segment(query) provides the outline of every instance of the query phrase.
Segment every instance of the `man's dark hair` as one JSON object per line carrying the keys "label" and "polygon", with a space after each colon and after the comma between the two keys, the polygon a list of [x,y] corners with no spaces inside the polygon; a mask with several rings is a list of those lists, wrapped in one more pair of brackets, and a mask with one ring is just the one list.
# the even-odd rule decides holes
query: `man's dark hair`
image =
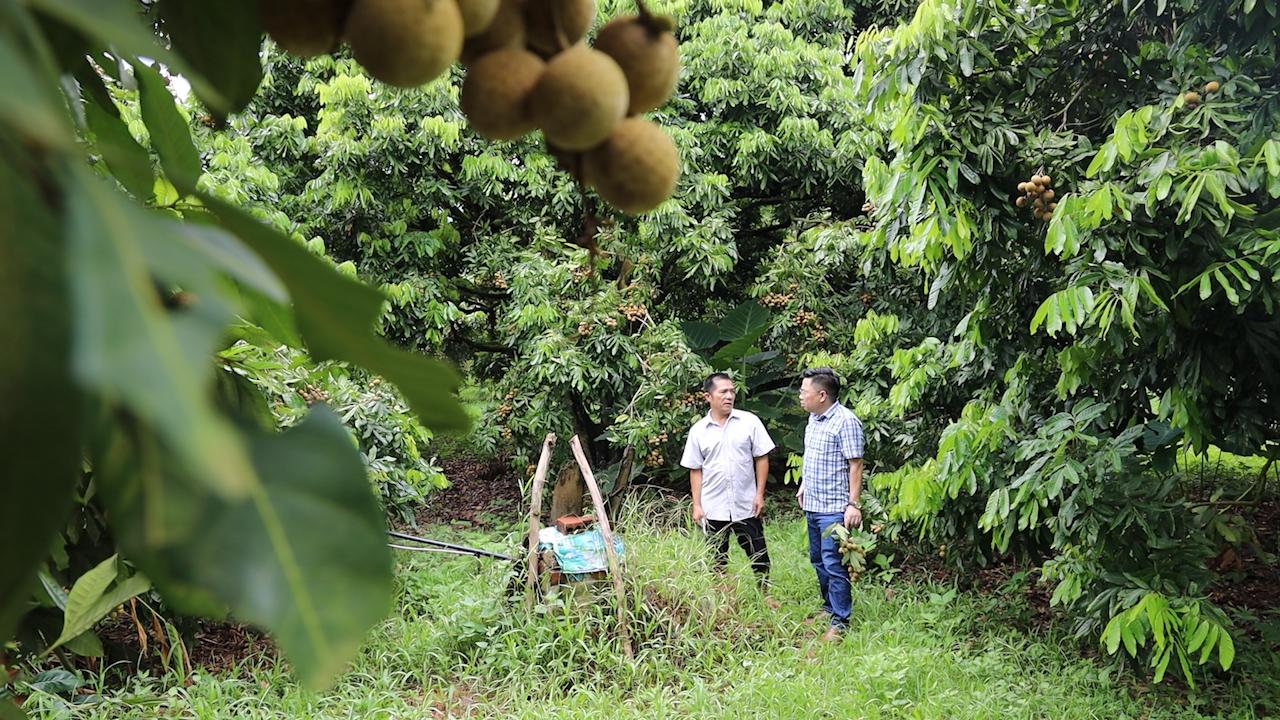
{"label": "man's dark hair", "polygon": [[711,392],[715,387],[717,379],[725,379],[733,382],[732,378],[729,374],[722,372],[715,372],[708,376],[704,381],[702,385],[704,392]]}
{"label": "man's dark hair", "polygon": [[803,370],[802,379],[810,379],[812,385],[826,392],[829,398],[838,403],[841,384],[834,371],[830,368],[823,367]]}

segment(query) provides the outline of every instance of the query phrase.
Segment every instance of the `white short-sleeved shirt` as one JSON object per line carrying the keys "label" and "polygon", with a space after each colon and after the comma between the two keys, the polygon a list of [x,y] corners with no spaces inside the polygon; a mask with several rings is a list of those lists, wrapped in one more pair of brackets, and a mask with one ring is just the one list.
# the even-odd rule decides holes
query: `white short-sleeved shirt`
{"label": "white short-sleeved shirt", "polygon": [[753,517],[753,502],[756,492],[754,459],[769,453],[776,446],[759,419],[753,413],[734,409],[723,427],[716,423],[708,413],[690,428],[681,464],[685,469],[702,469],[701,505],[708,519],[719,521],[738,521]]}

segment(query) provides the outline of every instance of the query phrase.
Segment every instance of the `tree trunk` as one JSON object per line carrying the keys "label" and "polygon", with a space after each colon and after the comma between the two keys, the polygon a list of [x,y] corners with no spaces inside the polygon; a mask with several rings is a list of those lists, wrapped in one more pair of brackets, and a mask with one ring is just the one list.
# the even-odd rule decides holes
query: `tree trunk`
{"label": "tree trunk", "polygon": [[580,471],[576,463],[570,462],[558,475],[553,489],[550,509],[549,524],[553,524],[557,518],[567,515],[580,515],[584,507],[584,497],[586,490]]}
{"label": "tree trunk", "polygon": [[616,480],[608,498],[607,505],[610,518],[616,523],[622,503],[628,489],[633,468],[634,454],[634,449],[628,446],[624,451]]}

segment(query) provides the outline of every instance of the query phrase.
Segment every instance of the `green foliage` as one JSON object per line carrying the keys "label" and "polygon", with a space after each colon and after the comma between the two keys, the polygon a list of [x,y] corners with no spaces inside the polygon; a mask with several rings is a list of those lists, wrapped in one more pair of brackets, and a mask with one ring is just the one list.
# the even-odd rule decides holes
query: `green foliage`
{"label": "green foliage", "polygon": [[114,555],[79,577],[61,604],[64,612],[64,623],[61,633],[49,647],[49,651],[80,638],[110,612],[128,600],[150,589],[150,581],[138,573],[123,578],[119,577],[118,557]]}
{"label": "green foliage", "polygon": [[[444,364],[391,346],[376,333],[385,298],[217,193],[168,82],[180,73],[209,112],[219,118],[241,110],[254,94],[261,75],[256,4],[244,0],[197,11],[174,2],[39,0],[0,3],[0,54],[6,70],[0,110],[0,170],[8,228],[0,246],[7,311],[17,320],[5,326],[2,338],[18,349],[0,365],[9,410],[2,413],[4,506],[0,516],[0,637],[9,638],[40,562],[66,515],[85,460],[124,554],[178,607],[213,615],[228,611],[271,631],[309,684],[324,685],[343,667],[370,626],[387,610],[391,569],[382,515],[370,491],[358,446],[331,412],[318,409],[280,435],[254,425],[244,411],[255,407],[251,387],[227,382],[213,356],[240,335],[306,349],[318,360],[349,361],[394,383],[416,415],[435,429],[465,429],[469,420],[453,396],[458,380]],[[67,601],[66,630],[54,643],[74,643],[106,608],[145,586],[141,574],[117,579],[105,564],[80,578]]]}
{"label": "green foliage", "polygon": [[[217,142],[211,174],[219,187],[234,188],[237,197],[297,220],[287,229],[306,238],[319,238],[333,258],[382,286],[392,300],[384,331],[406,346],[447,353],[492,388],[479,442],[501,448],[523,466],[546,432],[581,435],[602,467],[620,457],[623,446],[649,447],[649,440],[668,434],[648,455],[653,473],[669,468],[679,440],[667,431],[688,425],[696,411],[686,399],[709,370],[681,337],[680,321],[717,320],[749,298],[745,279],[795,225],[860,202],[854,171],[860,137],[851,131],[842,45],[859,27],[897,12],[874,5],[866,11],[806,0],[772,4],[668,3],[652,9],[676,16],[684,70],[676,97],[654,117],[671,131],[683,157],[682,183],[675,199],[641,219],[588,219],[596,209],[534,140],[492,145],[472,134],[456,109],[458,74],[413,91],[392,90],[371,80],[345,54],[301,62],[270,51],[262,92],[245,114],[231,118],[232,135]],[[721,358],[749,347],[777,347],[763,334]],[[629,4],[605,3],[602,17],[632,10]]]}
{"label": "green foliage", "polygon": [[[964,1],[923,1],[909,23],[865,33],[857,40],[855,83],[868,151],[863,171],[872,222],[854,232],[870,257],[889,257],[896,271],[863,264],[873,276],[905,271],[928,291],[933,318],[904,317],[906,327],[928,335],[896,339],[888,406],[943,421],[937,440],[904,451],[905,466],[871,480],[889,494],[894,517],[916,524],[936,542],[965,548],[949,556],[966,565],[1006,551],[1048,559],[1044,577],[1056,584],[1054,602],[1071,607],[1082,633],[1100,633],[1113,653],[1117,637],[1155,638],[1148,655],[1160,678],[1173,657],[1189,681],[1192,663],[1206,661],[1199,624],[1183,614],[1210,617],[1227,637],[1231,623],[1205,599],[1215,574],[1205,564],[1227,540],[1172,465],[1178,441],[1202,452],[1210,443],[1247,455],[1271,455],[1280,436],[1273,368],[1280,359],[1272,214],[1277,195],[1268,160],[1277,126],[1275,88],[1267,81],[1280,37],[1271,9],[1250,3],[992,5]],[[1016,183],[1032,174],[1052,175],[1059,202],[1046,228],[1013,204]]]}

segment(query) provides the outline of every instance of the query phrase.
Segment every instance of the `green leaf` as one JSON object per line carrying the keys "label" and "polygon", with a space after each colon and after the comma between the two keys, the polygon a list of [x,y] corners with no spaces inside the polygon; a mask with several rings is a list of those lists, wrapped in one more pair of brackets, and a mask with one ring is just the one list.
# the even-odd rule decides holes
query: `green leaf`
{"label": "green leaf", "polygon": [[61,610],[65,611],[68,598],[68,594],[56,580],[50,575],[46,569],[42,569],[37,572],[40,584],[51,605]]}
{"label": "green leaf", "polygon": [[1113,143],[1107,142],[1102,145],[1100,150],[1096,155],[1086,170],[1086,177],[1092,177],[1111,168],[1116,158],[1116,148]]}
{"label": "green leaf", "polygon": [[33,678],[27,682],[28,686],[35,690],[53,695],[69,696],[84,685],[84,681],[75,673],[65,669],[58,668],[40,672]]}
{"label": "green leaf", "polygon": [[104,497],[122,529],[121,544],[180,610],[208,613],[216,603],[226,604],[235,616],[269,631],[307,684],[319,688],[332,680],[354,654],[367,631],[389,611],[392,587],[391,558],[385,543],[384,517],[367,479],[364,462],[350,435],[333,413],[320,405],[298,425],[282,433],[250,432],[255,475],[259,480],[248,497],[233,499],[220,498],[160,460],[160,472],[146,472],[152,450],[116,435],[113,444],[101,449]]}
{"label": "green leaf", "polygon": [[706,349],[715,345],[720,340],[720,330],[714,325],[701,321],[686,321],[681,323],[681,328],[691,349],[696,350]]}
{"label": "green leaf", "polygon": [[960,68],[963,76],[968,77],[972,75],[973,71],[973,53],[968,43],[965,43],[960,46],[959,55]]}
{"label": "green leaf", "polygon": [[1137,653],[1137,641],[1136,634],[1131,623],[1126,622],[1121,627],[1121,636],[1127,653],[1131,656],[1136,657]]}
{"label": "green leaf", "polygon": [[117,115],[113,115],[93,101],[86,101],[84,105],[86,124],[95,137],[97,146],[111,174],[137,199],[144,202],[151,200],[154,181],[154,175],[149,154],[132,136],[123,120]]}
{"label": "green leaf", "polygon": [[1210,623],[1210,628],[1203,645],[1201,646],[1200,655],[1198,659],[1198,664],[1204,664],[1207,660],[1215,646],[1217,646],[1220,635],[1225,634],[1220,627],[1214,623]]}
{"label": "green leaf", "polygon": [[1101,639],[1105,646],[1107,654],[1114,655],[1119,648],[1121,641],[1121,628],[1124,622],[1122,615],[1118,615],[1111,618],[1101,636]]}
{"label": "green leaf", "polygon": [[0,353],[0,622],[0,641],[9,639],[18,615],[25,611],[27,592],[71,506],[73,489],[81,473],[81,410],[83,399],[71,376],[72,327],[65,244],[60,216],[39,193],[33,170],[40,164],[8,144],[0,143],[0,216],[6,220],[0,224],[0,307],[4,308],[4,319],[0,324],[0,346],[11,350]]}
{"label": "green leaf", "polygon": [[0,92],[0,120],[33,140],[52,147],[69,148],[74,137],[62,102],[51,89],[52,85],[38,69],[29,64],[30,53],[20,46],[17,38],[12,35],[17,29],[5,27],[0,33]]}
{"label": "green leaf", "polygon": [[1160,683],[1164,676],[1168,665],[1172,657],[1171,648],[1167,648],[1158,652],[1153,659],[1155,660],[1154,667],[1153,682]]}
{"label": "green leaf", "polygon": [[1230,303],[1234,305],[1238,305],[1240,299],[1235,288],[1231,285],[1226,276],[1220,268],[1214,270],[1213,275],[1223,289]]}
{"label": "green leaf", "polygon": [[768,324],[771,318],[771,313],[753,300],[749,300],[739,305],[729,312],[720,322],[720,336],[722,340],[731,341],[748,336],[757,331],[762,331]]}
{"label": "green leaf", "polygon": [[85,632],[66,642],[64,646],[74,654],[83,657],[102,657],[106,654],[100,638],[94,632]]}
{"label": "green leaf", "polygon": [[1051,218],[1045,241],[1045,249],[1046,253],[1052,252],[1061,255],[1063,254],[1070,241],[1067,236],[1068,229],[1065,215],[1059,213],[1055,213],[1054,217]]}
{"label": "green leaf", "polygon": [[1035,334],[1039,327],[1048,320],[1052,324],[1054,319],[1056,319],[1056,312],[1057,305],[1055,296],[1051,295],[1042,302],[1033,316],[1029,329],[1031,334]]}
{"label": "green leaf", "polygon": [[300,244],[258,221],[240,209],[214,196],[199,192],[199,197],[219,218],[226,228],[237,235],[264,260],[285,285],[293,302],[299,328],[313,356],[318,360],[334,359],[353,362],[381,375],[396,385],[425,424],[436,430],[466,430],[471,420],[453,394],[459,382],[456,373],[446,364],[390,346],[373,332],[373,327],[381,313],[384,298],[380,292],[338,272],[324,260],[310,253]]}
{"label": "green leaf", "polygon": [[1233,640],[1228,632],[1224,631],[1220,634],[1218,646],[1220,664],[1223,670],[1228,670],[1233,663],[1235,655],[1235,650]]}
{"label": "green leaf", "polygon": [[29,720],[28,716],[18,707],[12,703],[8,698],[0,698],[0,720]]}
{"label": "green leaf", "polygon": [[139,97],[142,118],[148,129],[151,143],[159,156],[161,164],[167,176],[181,191],[189,193],[193,190],[201,172],[201,161],[190,134],[187,122],[179,112],[173,97],[168,90],[163,79],[155,69],[137,61],[133,66],[139,82]]}
{"label": "green leaf", "polygon": [[1188,184],[1188,188],[1178,215],[1175,221],[1179,224],[1186,222],[1190,217],[1206,181],[1203,173],[1196,175],[1192,181]]}
{"label": "green leaf", "polygon": [[65,611],[63,628],[60,636],[49,649],[55,648],[71,638],[89,629],[100,618],[91,617],[93,605],[101,599],[107,588],[116,579],[118,556],[112,555],[78,578],[70,591]]}
{"label": "green leaf", "polygon": [[1210,280],[1210,274],[1206,272],[1199,277],[1199,298],[1203,300],[1207,299],[1212,293],[1212,288]]}
{"label": "green leaf", "polygon": [[1275,140],[1268,140],[1263,146],[1262,151],[1265,161],[1268,174],[1272,176],[1280,176],[1280,143]]}
{"label": "green leaf", "polygon": [[131,598],[150,589],[151,583],[144,575],[136,574],[111,587],[117,576],[117,556],[113,555],[77,579],[69,594],[62,631],[57,640],[50,646],[51,650],[67,643],[88,631],[114,609]]}
{"label": "green leaf", "polygon": [[[208,395],[213,379],[212,357],[206,363],[191,365],[189,336],[183,337],[160,304],[143,249],[144,243],[181,242],[172,232],[171,222],[134,206],[81,169],[68,176],[70,272],[77,280],[72,289],[73,306],[78,321],[74,355],[74,373],[84,386],[120,404],[155,427],[191,470],[221,493],[243,493],[252,472],[245,449],[228,422],[217,415]],[[215,337],[200,339],[201,347],[212,347]]]}
{"label": "green leaf", "polygon": [[140,5],[132,0],[27,0],[28,4],[59,20],[90,38],[96,38],[103,47],[112,47],[115,55],[127,58],[131,56],[151,58],[190,81],[192,88],[205,104],[221,111],[229,110],[231,104],[227,98],[179,57],[162,46],[144,20]]}
{"label": "green leaf", "polygon": [[259,19],[258,4],[255,0],[224,0],[214,3],[198,3],[185,0],[166,0],[159,5],[160,16],[174,48],[227,99],[229,107],[219,109],[231,113],[243,109],[252,98],[262,78],[262,70],[259,55],[262,39],[262,27]]}

